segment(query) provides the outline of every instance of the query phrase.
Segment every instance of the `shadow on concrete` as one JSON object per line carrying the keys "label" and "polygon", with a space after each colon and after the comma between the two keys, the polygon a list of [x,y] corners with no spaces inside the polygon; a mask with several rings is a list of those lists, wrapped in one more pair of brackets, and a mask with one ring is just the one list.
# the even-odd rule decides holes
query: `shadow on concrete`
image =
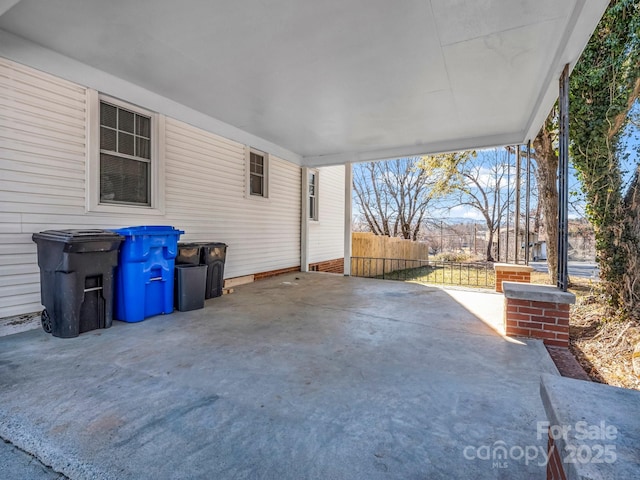
{"label": "shadow on concrete", "polygon": [[[355,479],[396,478],[544,478],[543,453],[547,439],[538,435],[537,422],[547,419],[539,395],[540,373],[558,373],[541,341],[508,342],[480,318],[498,307],[481,307],[482,297],[465,298],[436,288],[398,282],[301,273],[284,275],[237,288],[234,294],[207,301],[206,309],[155,317],[133,324],[114,322],[113,328],[88,332],[75,339],[59,339],[35,330],[0,338],[0,435],[70,478],[351,478]],[[539,459],[509,458],[498,461],[484,454],[501,445],[523,448],[532,445]]]}

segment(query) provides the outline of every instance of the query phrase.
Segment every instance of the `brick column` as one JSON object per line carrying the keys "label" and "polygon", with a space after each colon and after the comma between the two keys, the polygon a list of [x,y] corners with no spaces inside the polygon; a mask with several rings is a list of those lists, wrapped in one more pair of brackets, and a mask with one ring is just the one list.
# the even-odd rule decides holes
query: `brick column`
{"label": "brick column", "polygon": [[503,281],[517,282],[522,283],[530,283],[531,273],[534,269],[532,267],[525,265],[510,264],[504,263],[494,263],[495,277],[495,291],[501,293],[503,289],[502,285]]}
{"label": "brick column", "polygon": [[548,452],[547,475],[547,480],[568,480],[563,465],[562,456],[552,436],[550,429],[548,430]]}
{"label": "brick column", "polygon": [[569,324],[570,304],[575,303],[575,295],[567,292],[563,292],[552,286],[505,282],[504,286],[505,303],[504,318],[506,335],[526,337],[542,339],[546,345],[568,347],[569,337]]}

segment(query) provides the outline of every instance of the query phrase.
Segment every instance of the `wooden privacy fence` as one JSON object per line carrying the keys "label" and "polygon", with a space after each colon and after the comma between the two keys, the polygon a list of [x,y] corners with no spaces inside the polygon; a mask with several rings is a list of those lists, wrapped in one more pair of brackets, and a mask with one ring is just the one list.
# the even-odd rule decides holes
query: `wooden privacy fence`
{"label": "wooden privacy fence", "polygon": [[426,243],[417,242],[394,237],[379,236],[366,232],[353,232],[352,237],[352,258],[385,259],[392,259],[397,261],[352,261],[352,275],[370,277],[382,275],[399,269],[400,260],[428,260],[428,247]]}

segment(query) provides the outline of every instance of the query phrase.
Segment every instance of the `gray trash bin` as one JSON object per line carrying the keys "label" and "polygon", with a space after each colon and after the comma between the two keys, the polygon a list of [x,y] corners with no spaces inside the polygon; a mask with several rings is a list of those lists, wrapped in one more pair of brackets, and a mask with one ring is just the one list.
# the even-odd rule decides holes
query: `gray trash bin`
{"label": "gray trash bin", "polygon": [[176,258],[176,264],[198,264],[207,266],[206,284],[205,299],[220,297],[223,293],[224,275],[224,270],[226,258],[227,244],[219,242],[182,242],[178,244],[178,254]]}
{"label": "gray trash bin", "polygon": [[183,264],[179,264],[175,266],[175,275],[174,284],[175,292],[174,296],[176,309],[180,311],[189,311],[204,308],[207,269],[207,265]]}

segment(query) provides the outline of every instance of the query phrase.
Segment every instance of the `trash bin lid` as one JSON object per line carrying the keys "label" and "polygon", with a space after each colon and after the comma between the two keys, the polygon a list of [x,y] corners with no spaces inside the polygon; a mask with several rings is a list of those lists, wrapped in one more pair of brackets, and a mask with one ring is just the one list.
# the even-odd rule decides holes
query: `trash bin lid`
{"label": "trash bin lid", "polygon": [[118,240],[118,241],[122,240],[122,236],[110,230],[92,229],[67,229],[63,230],[48,230],[38,233],[34,233],[32,237],[33,241],[42,240],[46,240],[55,241],[68,244],[77,243],[98,242]]}
{"label": "trash bin lid", "polygon": [[203,247],[218,248],[227,247],[227,244],[220,242],[197,241],[193,242],[179,242],[178,246],[181,247],[193,248],[198,247]]}
{"label": "trash bin lid", "polygon": [[185,232],[181,230],[177,229],[172,226],[154,225],[149,225],[147,226],[135,226],[117,229],[113,231],[124,236],[151,235],[167,235],[184,234]]}

